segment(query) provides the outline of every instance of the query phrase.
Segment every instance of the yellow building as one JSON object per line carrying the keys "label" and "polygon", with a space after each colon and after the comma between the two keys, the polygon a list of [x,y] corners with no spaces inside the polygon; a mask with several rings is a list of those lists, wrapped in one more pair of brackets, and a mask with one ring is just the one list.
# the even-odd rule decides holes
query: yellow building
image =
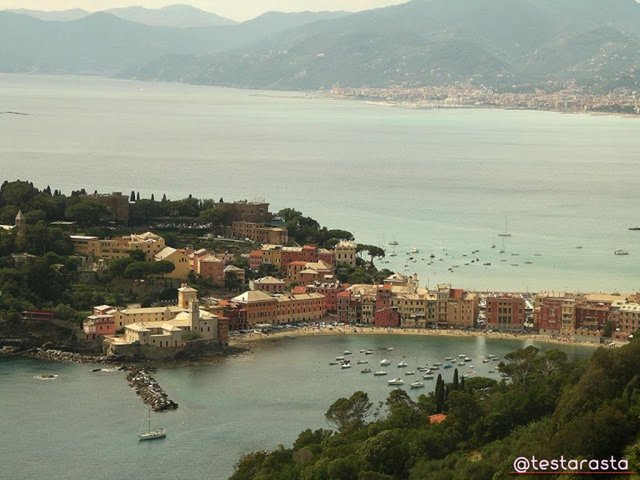
{"label": "yellow building", "polygon": [[182,279],[182,280],[187,279],[190,269],[190,260],[188,256],[184,251],[170,247],[166,247],[154,255],[154,261],[167,261],[172,263],[175,267],[173,271],[163,276],[167,278]]}
{"label": "yellow building", "polygon": [[334,249],[335,257],[335,265],[345,264],[354,267],[356,266],[356,243],[349,241],[341,241],[336,244]]}
{"label": "yellow building", "polygon": [[[178,290],[178,305],[161,309],[152,308],[128,309],[122,311],[126,320],[138,320],[124,325],[124,336],[105,337],[105,345],[109,353],[118,354],[120,350],[136,345],[152,347],[159,349],[177,349],[185,346],[189,340],[213,340],[218,338],[218,317],[208,311],[200,309],[196,290],[184,284]],[[184,334],[188,332],[196,333],[192,338]]]}
{"label": "yellow building", "polygon": [[147,261],[154,261],[154,256],[166,247],[165,242],[163,238],[151,232],[146,232],[142,234],[133,234],[121,237],[110,239],[100,239],[94,236],[74,235],[70,236],[73,245],[76,253],[91,258],[101,258],[105,260],[110,260],[124,258],[128,257],[132,251],[138,250],[143,252]]}

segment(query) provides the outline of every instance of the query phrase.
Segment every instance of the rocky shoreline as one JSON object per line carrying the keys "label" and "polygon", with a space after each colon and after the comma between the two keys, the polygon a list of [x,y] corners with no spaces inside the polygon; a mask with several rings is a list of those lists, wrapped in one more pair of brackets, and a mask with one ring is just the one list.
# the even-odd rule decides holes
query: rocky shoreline
{"label": "rocky shoreline", "polygon": [[173,410],[178,408],[178,404],[169,398],[157,381],[149,374],[149,369],[145,368],[141,369],[136,367],[125,367],[129,372],[126,376],[130,386],[143,401],[146,404],[155,411]]}
{"label": "rocky shoreline", "polygon": [[121,359],[118,359],[101,355],[97,356],[65,351],[57,349],[45,348],[39,347],[37,348],[23,349],[15,347],[5,346],[0,349],[0,356],[13,356],[22,357],[54,362],[89,363],[101,364],[108,363],[112,363]]}

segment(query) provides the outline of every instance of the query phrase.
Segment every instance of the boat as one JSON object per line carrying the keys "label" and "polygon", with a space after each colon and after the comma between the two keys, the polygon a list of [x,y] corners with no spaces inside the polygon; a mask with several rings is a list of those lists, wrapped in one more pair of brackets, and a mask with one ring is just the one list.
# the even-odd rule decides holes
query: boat
{"label": "boat", "polygon": [[385,371],[376,371],[375,373],[374,371],[374,376],[383,376],[387,375],[387,372]]}
{"label": "boat", "polygon": [[399,368],[403,368],[407,367],[407,363],[404,361],[402,361],[398,363],[397,367]]}
{"label": "boat", "polygon": [[347,350],[346,349],[343,353],[343,355],[351,355],[352,353],[351,351]]}
{"label": "boat", "polygon": [[511,233],[508,232],[508,226],[507,217],[505,214],[505,228],[504,232],[502,232],[498,233],[498,236],[503,237],[511,237]]}
{"label": "boat", "polygon": [[359,360],[358,359],[357,364],[368,364],[368,361],[366,360]]}
{"label": "boat", "polygon": [[451,364],[445,364],[443,368],[446,369],[452,368],[454,366]]}
{"label": "boat", "polygon": [[614,251],[614,254],[620,256],[629,255],[629,253],[625,250],[619,249]]}
{"label": "boat", "polygon": [[330,364],[328,365],[333,366],[338,365],[338,362],[334,361],[328,363]]}
{"label": "boat", "polygon": [[632,227],[629,227],[628,230],[635,231],[640,231],[640,226],[636,226]]}
{"label": "boat", "polygon": [[473,360],[471,358],[467,356],[467,357],[464,358],[465,363],[466,362],[469,362]]}
{"label": "boat", "polygon": [[464,359],[467,355],[465,354],[459,354],[458,357]]}
{"label": "boat", "polygon": [[394,348],[392,347],[388,347],[387,346],[386,351],[393,351]]}
{"label": "boat", "polygon": [[342,361],[344,360],[344,356],[337,356],[335,360],[338,361]]}
{"label": "boat", "polygon": [[433,362],[433,366],[437,366],[438,367],[442,366],[442,363],[439,362],[435,362],[434,364]]}
{"label": "boat", "polygon": [[166,437],[166,432],[165,428],[157,428],[153,430],[151,428],[151,410],[149,407],[147,415],[147,430],[143,431],[145,420],[144,416],[141,426],[140,431],[138,435],[140,441],[158,439]]}
{"label": "boat", "polygon": [[366,350],[365,353],[365,355],[371,355],[373,354],[373,350]]}
{"label": "boat", "polygon": [[351,364],[348,362],[346,362],[341,365],[341,369],[347,369],[351,368]]}
{"label": "boat", "polygon": [[392,363],[387,359],[384,359],[379,362],[381,366],[388,366]]}
{"label": "boat", "polygon": [[445,361],[452,361],[453,358],[449,356],[450,357],[445,357]]}
{"label": "boat", "polygon": [[393,246],[397,246],[398,244],[397,240],[393,239],[393,240],[389,242],[389,245]]}
{"label": "boat", "polygon": [[387,381],[387,384],[391,386],[402,385],[404,385],[405,381],[401,378],[397,377]]}
{"label": "boat", "polygon": [[361,371],[362,374],[367,374],[372,372],[373,371],[369,368],[366,368],[362,370]]}
{"label": "boat", "polygon": [[424,382],[420,381],[415,381],[410,384],[410,388],[424,388]]}
{"label": "boat", "polygon": [[484,359],[483,358],[482,363],[489,363],[489,360],[488,359]]}
{"label": "boat", "polygon": [[459,366],[463,366],[465,365],[464,361],[460,361],[456,364]]}
{"label": "boat", "polygon": [[34,376],[35,379],[42,380],[54,380],[58,378],[58,375],[56,374],[40,374],[42,375],[38,375]]}
{"label": "boat", "polygon": [[423,379],[428,380],[432,380],[434,377],[434,375],[430,373],[426,373],[428,374],[423,375]]}
{"label": "boat", "polygon": [[409,376],[410,375],[415,375],[415,371],[407,371],[406,370],[405,375]]}
{"label": "boat", "polygon": [[412,247],[410,251],[410,253],[415,254],[415,253],[419,253],[419,249],[415,247]]}

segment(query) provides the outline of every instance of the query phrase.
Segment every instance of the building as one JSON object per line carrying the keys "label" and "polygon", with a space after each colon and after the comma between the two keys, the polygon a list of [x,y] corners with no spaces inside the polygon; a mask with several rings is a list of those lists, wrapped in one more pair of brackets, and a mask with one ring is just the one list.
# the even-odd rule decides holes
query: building
{"label": "building", "polygon": [[245,239],[245,238],[257,243],[276,244],[286,244],[288,241],[288,233],[286,228],[274,227],[270,227],[266,226],[261,223],[241,221],[233,221],[230,230],[230,235],[235,238]]}
{"label": "building", "polygon": [[568,336],[574,334],[576,323],[576,300],[575,295],[563,292],[544,292],[539,294],[535,297],[534,316],[534,327],[542,334],[553,336]]}
{"label": "building", "polygon": [[499,294],[486,296],[486,317],[487,327],[495,330],[504,331],[515,331],[523,329],[526,319],[525,307],[526,307],[525,299],[521,295]]}
{"label": "building", "polygon": [[245,273],[244,269],[239,268],[232,265],[229,265],[224,268],[223,272],[224,274],[225,280],[232,275],[237,279],[239,285],[245,285],[246,278],[245,277]]}
{"label": "building", "polygon": [[195,261],[195,267],[193,269],[199,277],[210,280],[215,285],[220,286],[224,285],[224,270],[226,266],[224,261],[216,256],[211,254],[205,254],[207,255],[197,257]]}
{"label": "building", "polygon": [[189,258],[186,253],[182,250],[170,247],[166,247],[154,255],[154,261],[166,261],[171,263],[175,266],[173,271],[164,275],[165,278],[169,278],[186,280],[191,270]]}
{"label": "building", "polygon": [[277,303],[275,324],[288,324],[300,322],[313,322],[320,321],[326,314],[325,304],[323,295],[316,293],[304,293],[302,294],[294,294],[276,295]]}
{"label": "building", "polygon": [[110,239],[100,239],[94,236],[76,235],[71,235],[70,238],[74,246],[75,252],[92,260],[98,258],[109,260],[124,258],[128,257],[133,250],[138,250],[144,253],[146,260],[150,262],[155,260],[154,256],[166,247],[165,242],[163,238],[151,232],[146,232],[142,234],[133,234],[121,237]]}
{"label": "building", "polygon": [[269,211],[269,203],[257,201],[249,202],[251,201],[243,200],[230,204],[235,217],[238,221],[257,223],[265,223],[270,221],[273,219],[273,215]]}
{"label": "building", "polygon": [[436,327],[441,328],[470,328],[475,327],[479,309],[479,299],[477,294],[464,291],[463,289],[453,289],[448,285],[442,284],[437,286],[434,313],[434,322]]}
{"label": "building", "polygon": [[278,302],[276,298],[259,290],[248,291],[231,299],[231,301],[239,305],[245,312],[244,316],[246,320],[246,325],[250,328],[257,324],[266,323],[274,324],[276,320]]}
{"label": "building", "polygon": [[356,243],[349,241],[339,241],[336,245],[334,249],[334,256],[336,265],[347,265],[352,267],[356,267],[356,259],[357,247]]}
{"label": "building", "polygon": [[315,282],[311,284],[306,285],[308,292],[318,293],[324,296],[325,300],[325,307],[328,313],[337,313],[337,295],[344,290],[348,285],[341,284],[340,282]]}
{"label": "building", "polygon": [[121,192],[114,192],[110,194],[102,194],[96,193],[88,195],[85,195],[86,198],[106,206],[111,211],[113,220],[117,223],[127,223],[129,219],[129,197]]}
{"label": "building", "polygon": [[[190,342],[226,344],[227,340],[228,325],[225,319],[200,308],[196,290],[184,284],[178,289],[178,303],[172,308],[168,307],[162,312],[152,308],[145,309],[141,308],[128,312],[128,315],[138,315],[136,322],[124,324],[124,336],[107,336],[104,340],[105,348],[108,355],[152,354],[160,350],[165,350],[170,354],[174,354],[184,349]],[[104,308],[96,307],[101,312]],[[113,312],[116,318],[117,311]],[[172,317],[167,319],[164,315]]]}
{"label": "building", "polygon": [[249,280],[249,290],[259,290],[269,294],[282,293],[285,291],[285,282],[282,280],[274,277],[268,276],[253,280]]}

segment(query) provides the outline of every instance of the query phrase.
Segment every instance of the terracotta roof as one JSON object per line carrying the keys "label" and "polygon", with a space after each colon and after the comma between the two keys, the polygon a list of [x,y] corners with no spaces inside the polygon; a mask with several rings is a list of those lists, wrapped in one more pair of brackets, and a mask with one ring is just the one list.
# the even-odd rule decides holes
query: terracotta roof
{"label": "terracotta roof", "polygon": [[446,420],[447,416],[448,415],[444,414],[440,413],[440,414],[429,415],[429,423],[432,424],[438,424]]}

